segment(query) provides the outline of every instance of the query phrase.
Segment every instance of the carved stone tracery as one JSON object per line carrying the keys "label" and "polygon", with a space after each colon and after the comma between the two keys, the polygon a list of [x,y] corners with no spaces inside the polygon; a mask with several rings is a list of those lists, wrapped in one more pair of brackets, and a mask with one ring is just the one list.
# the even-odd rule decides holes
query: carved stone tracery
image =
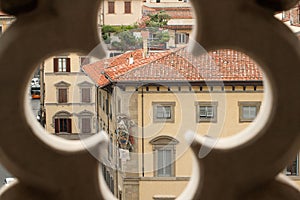
{"label": "carved stone tracery", "polygon": [[[209,200],[254,199],[273,200],[282,199],[291,200],[300,198],[299,190],[292,186],[290,180],[279,174],[287,164],[296,154],[300,146],[299,121],[300,105],[298,101],[300,92],[299,77],[300,55],[298,40],[290,30],[272,16],[275,11],[291,8],[297,0],[260,0],[252,1],[230,0],[195,0],[193,4],[196,12],[197,21],[196,40],[208,50],[224,48],[230,48],[242,51],[253,57],[263,68],[268,80],[266,98],[257,121],[250,131],[232,138],[218,141],[209,154],[203,158],[197,157],[194,174],[188,187],[178,199],[202,199]],[[41,0],[0,0],[1,8],[7,13],[17,15],[17,20],[0,39],[0,66],[5,69],[5,75],[0,78],[0,125],[1,162],[18,178],[18,182],[3,189],[0,195],[1,199],[50,199],[55,200],[98,199],[113,199],[99,172],[99,163],[80,143],[68,142],[49,136],[45,136],[42,130],[25,116],[30,114],[23,104],[25,87],[34,68],[45,57],[69,50],[78,50],[84,53],[90,52],[99,42],[96,28],[97,10],[100,0],[55,0],[51,1]],[[191,143],[195,155],[199,155],[201,148],[209,147],[208,139],[197,136]],[[99,148],[104,150],[104,133],[101,138],[93,137],[87,148]],[[12,76],[15,80],[8,88],[7,83],[11,81]],[[104,56],[102,51],[98,55]]]}

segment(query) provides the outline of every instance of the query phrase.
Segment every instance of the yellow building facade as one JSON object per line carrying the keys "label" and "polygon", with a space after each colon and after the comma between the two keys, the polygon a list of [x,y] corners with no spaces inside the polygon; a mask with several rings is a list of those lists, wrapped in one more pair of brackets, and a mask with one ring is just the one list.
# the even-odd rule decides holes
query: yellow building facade
{"label": "yellow building facade", "polygon": [[50,133],[55,134],[68,139],[78,139],[78,137],[85,137],[97,133],[95,105],[95,95],[96,91],[93,82],[80,70],[83,63],[89,63],[89,58],[74,53],[70,53],[59,56],[52,57],[44,61],[43,66],[44,70],[44,97],[44,107],[46,119],[45,129]]}
{"label": "yellow building facade", "polygon": [[[263,103],[264,93],[262,74],[256,64],[244,54],[230,50],[223,50],[209,53],[216,65],[208,67],[204,61],[201,66],[196,64],[201,60],[194,61],[189,55],[184,53],[184,49],[180,49],[163,52],[150,53],[149,57],[143,57],[141,49],[83,67],[84,72],[91,77],[98,86],[98,121],[101,128],[107,132],[109,139],[107,156],[104,160],[103,174],[109,187],[116,197],[120,199],[142,199],[151,200],[174,199],[179,196],[189,182],[192,172],[193,155],[185,137],[188,132],[207,136],[212,142],[216,142],[220,139],[235,135],[244,130],[254,121]],[[299,171],[298,157],[283,171],[298,183]],[[200,156],[204,156],[210,151],[204,148]],[[96,69],[101,73],[94,73]],[[188,63],[192,63],[193,67]]]}

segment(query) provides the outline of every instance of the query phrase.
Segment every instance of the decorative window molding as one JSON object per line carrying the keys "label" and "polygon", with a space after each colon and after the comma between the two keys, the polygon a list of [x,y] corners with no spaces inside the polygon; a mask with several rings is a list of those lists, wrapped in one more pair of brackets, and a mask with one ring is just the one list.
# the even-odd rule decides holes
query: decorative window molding
{"label": "decorative window molding", "polygon": [[202,122],[217,122],[217,110],[218,102],[195,102],[196,110],[196,121],[197,123]]}
{"label": "decorative window molding", "polygon": [[78,123],[79,121],[78,126],[79,128],[81,133],[85,134],[90,133],[92,133],[92,129],[93,125],[92,127],[93,118],[94,114],[92,112],[85,110],[77,114],[78,118]]}
{"label": "decorative window molding", "polygon": [[90,83],[86,81],[83,82],[78,84],[78,85],[80,89],[80,99],[82,103],[91,103],[92,89],[93,84]]}
{"label": "decorative window molding", "polygon": [[65,111],[60,111],[55,114],[52,119],[52,123],[55,130],[55,133],[60,134],[68,133],[72,133],[72,123],[71,116],[72,116],[69,112]]}
{"label": "decorative window molding", "polygon": [[239,110],[239,122],[252,122],[256,117],[260,109],[261,103],[260,101],[246,101],[244,102],[238,102]]}
{"label": "decorative window molding", "polygon": [[170,136],[163,135],[155,138],[150,141],[149,143],[153,145],[154,161],[154,167],[153,165],[154,171],[154,176],[157,177],[174,177],[175,175],[175,169],[176,165],[175,161],[176,155],[176,145],[180,142],[174,138]]}
{"label": "decorative window molding", "polygon": [[54,85],[56,87],[57,93],[57,101],[59,104],[63,104],[68,103],[68,95],[70,84],[63,81],[59,82]]}
{"label": "decorative window molding", "polygon": [[153,122],[165,122],[174,123],[175,121],[175,107],[176,103],[174,102],[152,102],[153,108]]}

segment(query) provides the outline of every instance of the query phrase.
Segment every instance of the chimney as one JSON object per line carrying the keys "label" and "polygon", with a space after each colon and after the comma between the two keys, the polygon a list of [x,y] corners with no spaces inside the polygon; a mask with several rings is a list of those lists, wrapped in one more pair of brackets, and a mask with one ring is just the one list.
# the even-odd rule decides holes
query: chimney
{"label": "chimney", "polygon": [[141,33],[143,41],[143,58],[147,58],[149,56],[148,41],[149,35],[149,31],[147,30],[142,30]]}
{"label": "chimney", "polygon": [[134,63],[134,59],[132,53],[129,58],[129,65],[133,64]]}

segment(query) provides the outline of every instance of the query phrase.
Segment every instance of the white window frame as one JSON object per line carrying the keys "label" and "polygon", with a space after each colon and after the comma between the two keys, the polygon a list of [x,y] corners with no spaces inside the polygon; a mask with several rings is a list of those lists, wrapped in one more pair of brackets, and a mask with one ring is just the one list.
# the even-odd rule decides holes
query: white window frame
{"label": "white window frame", "polygon": [[[197,123],[204,122],[217,122],[217,112],[218,102],[198,101],[196,103],[195,101],[196,111],[196,121]],[[203,107],[206,111],[206,115],[202,115],[201,117],[201,109],[203,109]],[[209,116],[208,113],[208,109],[211,108],[212,116]]]}
{"label": "white window frame", "polygon": [[[165,122],[174,123],[175,121],[175,107],[176,103],[174,102],[152,102],[153,108],[153,122],[157,123],[161,122]],[[158,117],[158,112],[160,112],[162,107],[170,107],[170,117]]]}
{"label": "white window frame", "polygon": [[[160,178],[169,177],[175,177],[176,175],[176,145],[180,142],[174,138],[170,136],[162,135],[151,140],[149,143],[152,144],[153,151],[153,155],[154,163],[153,161],[154,175],[156,177],[162,177]],[[163,167],[170,165],[171,169],[170,170],[170,174],[159,174],[159,166],[162,164],[159,164],[159,160],[158,153],[160,151],[170,151],[171,153],[170,163],[165,163],[164,162]]]}
{"label": "white window frame", "polygon": [[[239,122],[251,122],[255,119],[258,114],[260,109],[261,103],[260,101],[240,101],[239,103],[238,101],[239,111]],[[246,107],[251,108],[255,108],[256,115],[252,117],[251,116],[247,117],[244,116],[244,108],[248,108]]]}

